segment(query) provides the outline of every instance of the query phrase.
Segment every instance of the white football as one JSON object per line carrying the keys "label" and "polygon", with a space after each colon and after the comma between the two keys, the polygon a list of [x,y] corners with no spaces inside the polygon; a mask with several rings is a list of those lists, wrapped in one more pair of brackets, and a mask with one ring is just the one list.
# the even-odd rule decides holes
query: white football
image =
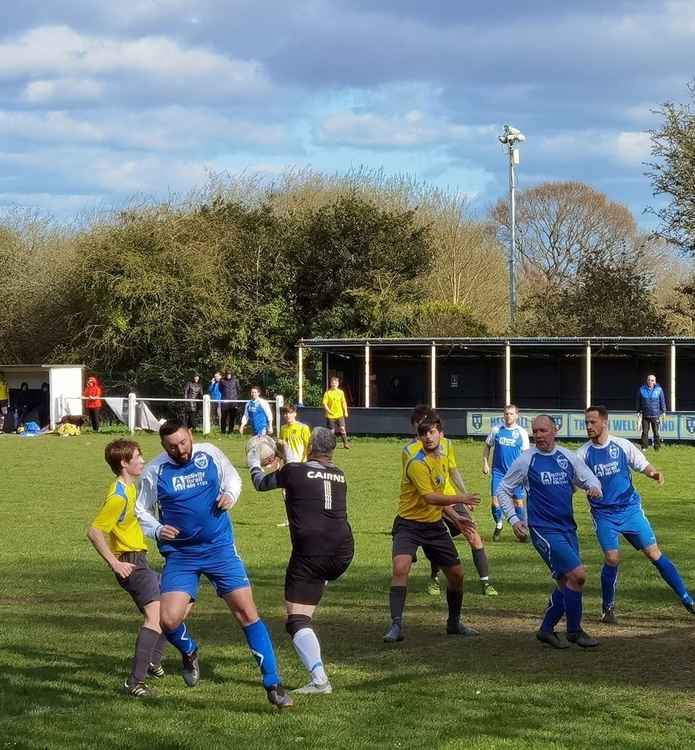
{"label": "white football", "polygon": [[273,463],[276,457],[276,444],[272,437],[266,435],[253,437],[247,442],[246,449],[247,455],[253,447],[257,450],[260,460],[262,466],[267,466]]}

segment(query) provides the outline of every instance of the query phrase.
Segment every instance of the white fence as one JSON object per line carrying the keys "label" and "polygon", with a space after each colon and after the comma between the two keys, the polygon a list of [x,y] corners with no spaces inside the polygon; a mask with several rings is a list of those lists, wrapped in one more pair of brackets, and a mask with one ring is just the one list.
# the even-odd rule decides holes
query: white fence
{"label": "white fence", "polygon": [[[156,430],[160,421],[150,410],[148,404],[165,403],[202,404],[202,431],[204,435],[210,434],[212,426],[212,411],[213,405],[236,404],[244,408],[249,399],[221,400],[212,401],[210,395],[205,394],[202,399],[194,399],[155,397],[140,397],[132,391],[127,397],[120,396],[104,396],[100,399],[106,402],[119,419],[128,426],[128,430],[133,435],[137,429]],[[275,399],[267,399],[268,403],[274,407],[275,429],[279,429],[281,422],[281,409],[285,403],[283,395],[277,395]],[[61,416],[70,414],[70,403],[59,396],[56,410]],[[88,397],[82,396],[81,401],[93,400]],[[117,402],[121,402],[120,411]]]}

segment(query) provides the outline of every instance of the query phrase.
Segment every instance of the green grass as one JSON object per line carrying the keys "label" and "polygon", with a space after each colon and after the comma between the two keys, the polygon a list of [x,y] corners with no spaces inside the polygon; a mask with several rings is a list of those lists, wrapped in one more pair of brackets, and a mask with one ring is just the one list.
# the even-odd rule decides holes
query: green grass
{"label": "green grass", "polygon": [[[350,514],[356,538],[356,557],[344,580],[328,588],[315,621],[335,693],[328,697],[298,697],[294,711],[279,714],[269,707],[240,631],[206,582],[189,623],[202,645],[203,680],[195,690],[186,689],[178,674],[178,658],[171,648],[164,657],[170,675],[157,685],[158,699],[143,704],[117,694],[127,671],[140,616],[85,539],[84,530],[99,506],[110,475],[101,455],[108,436],[86,434],[76,439],[0,437],[0,681],[0,747],[29,748],[305,748],[617,748],[692,748],[695,730],[693,688],[693,623],[648,562],[626,545],[619,583],[620,628],[611,630],[598,624],[600,557],[582,496],[576,495],[577,516],[589,579],[585,600],[586,628],[602,639],[599,650],[555,652],[541,647],[533,637],[551,585],[546,569],[530,545],[514,544],[507,529],[503,543],[488,545],[493,580],[501,595],[495,599],[479,596],[468,549],[459,544],[469,583],[464,605],[466,620],[481,631],[480,639],[455,639],[444,635],[445,603],[425,595],[427,562],[414,566],[406,609],[407,640],[397,647],[380,641],[388,622],[391,523],[395,512],[400,461],[398,440],[355,440],[351,451],[338,451],[337,459],[348,475]],[[280,495],[253,493],[243,468],[244,493],[233,513],[238,547],[248,566],[259,606],[272,631],[286,684],[301,685],[306,676],[283,629],[283,573],[289,550],[288,531],[275,525],[285,518]],[[660,543],[694,586],[692,467],[695,449],[681,446],[662,449],[656,462],[667,473],[664,489],[638,476],[637,483]],[[458,454],[470,487],[487,495],[487,485],[479,471],[481,444],[459,441]],[[237,437],[217,440],[238,467],[242,465],[242,441]],[[489,540],[491,521],[486,503],[477,514],[484,537]],[[159,448],[154,436],[141,438],[145,454],[153,457]],[[161,560],[154,549],[150,559],[159,566]]]}

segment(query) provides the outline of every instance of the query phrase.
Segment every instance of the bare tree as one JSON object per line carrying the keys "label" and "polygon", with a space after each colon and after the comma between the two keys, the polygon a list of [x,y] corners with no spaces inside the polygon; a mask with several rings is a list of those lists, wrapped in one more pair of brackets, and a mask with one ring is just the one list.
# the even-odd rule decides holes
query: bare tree
{"label": "bare tree", "polygon": [[[517,199],[516,223],[517,229],[517,250],[522,258],[524,271],[532,277],[537,275],[546,282],[562,286],[577,275],[586,259],[600,259],[606,262],[614,262],[623,257],[636,257],[644,251],[645,238],[640,232],[632,214],[626,206],[610,200],[606,195],[581,182],[547,182],[519,193]],[[508,201],[500,200],[492,210],[492,216],[497,226],[500,240],[508,245],[510,234],[510,214]]]}

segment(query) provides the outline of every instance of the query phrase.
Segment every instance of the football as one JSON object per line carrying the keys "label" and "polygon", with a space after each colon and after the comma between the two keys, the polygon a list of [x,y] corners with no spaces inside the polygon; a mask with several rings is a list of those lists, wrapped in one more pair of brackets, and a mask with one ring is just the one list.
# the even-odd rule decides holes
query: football
{"label": "football", "polygon": [[266,435],[253,437],[247,442],[246,449],[247,455],[252,448],[257,449],[260,459],[261,465],[265,467],[273,463],[276,457],[276,444],[272,437]]}

